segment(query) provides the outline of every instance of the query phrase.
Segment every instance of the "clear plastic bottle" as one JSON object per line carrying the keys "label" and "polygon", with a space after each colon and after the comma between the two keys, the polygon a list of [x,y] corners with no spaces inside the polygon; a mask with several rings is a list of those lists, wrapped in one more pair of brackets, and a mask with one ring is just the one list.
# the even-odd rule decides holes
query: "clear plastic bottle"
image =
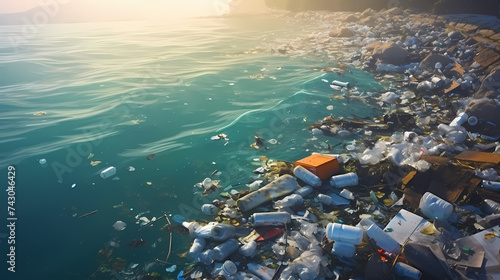
{"label": "clear plastic bottle", "polygon": [[293,172],[296,177],[300,179],[304,182],[313,187],[317,187],[321,186],[322,183],[320,178],[305,168],[301,166],[296,166],[293,171]]}
{"label": "clear plastic bottle", "polygon": [[211,204],[203,204],[201,208],[202,212],[206,215],[216,215],[218,211],[218,209],[215,205]]}
{"label": "clear plastic bottle", "polygon": [[231,277],[235,275],[238,271],[236,266],[235,263],[229,260],[226,260],[223,264],[219,275],[223,275],[226,279],[231,279]]}
{"label": "clear plastic bottle", "polygon": [[215,251],[211,249],[208,249],[206,250],[200,254],[199,259],[200,262],[206,265],[209,265],[213,263],[215,259],[215,255],[216,253]]}
{"label": "clear plastic bottle", "polygon": [[219,261],[223,261],[224,260],[230,255],[237,250],[238,250],[239,246],[238,241],[235,239],[230,239],[212,249],[215,253],[215,260]]}
{"label": "clear plastic bottle", "polygon": [[305,197],[311,193],[312,193],[313,189],[311,186],[307,185],[301,188],[294,192],[304,198]]}
{"label": "clear plastic bottle", "polygon": [[332,176],[332,177],[330,181],[330,185],[337,188],[342,188],[350,186],[354,186],[358,185],[358,178],[357,174],[351,172],[346,174]]}
{"label": "clear plastic bottle", "polygon": [[283,226],[283,225],[291,222],[291,216],[289,213],[285,212],[271,212],[269,213],[254,213],[251,217],[250,215],[249,221],[254,227],[265,226]]}

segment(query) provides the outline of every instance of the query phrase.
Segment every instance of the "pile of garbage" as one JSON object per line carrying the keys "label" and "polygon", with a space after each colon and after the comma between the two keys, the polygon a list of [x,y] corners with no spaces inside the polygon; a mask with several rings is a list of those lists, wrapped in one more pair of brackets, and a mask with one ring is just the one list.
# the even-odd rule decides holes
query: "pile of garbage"
{"label": "pile of garbage", "polygon": [[[291,166],[278,161],[268,160],[263,167],[255,171],[261,177],[248,185],[248,190],[231,192],[227,199],[217,199],[200,207],[203,213],[214,218],[212,222],[186,221],[182,223],[194,240],[187,256],[194,263],[198,264],[178,277],[188,279],[414,279],[420,279],[422,275],[429,279],[486,279],[486,275],[493,277],[500,266],[498,259],[500,244],[500,204],[488,199],[463,207],[422,188],[418,190],[410,185],[412,181],[443,164],[422,163],[414,153],[422,153],[421,149],[427,149],[424,140],[406,133],[391,143],[380,140],[368,151],[363,152],[359,160],[352,159],[339,164],[339,159],[346,160],[342,156],[315,154],[297,161]],[[365,185],[368,179],[346,170],[367,165],[367,161],[376,160],[392,166],[410,165],[399,187]],[[488,180],[499,180],[494,168],[470,171],[476,178],[486,178],[482,182],[483,188],[497,191],[500,183]],[[462,160],[485,165],[473,157],[496,155],[478,152]],[[413,196],[424,190],[416,206],[405,195]],[[476,186],[469,186],[472,190],[482,184],[479,179]],[[278,174],[274,168],[278,165],[282,166]]]}

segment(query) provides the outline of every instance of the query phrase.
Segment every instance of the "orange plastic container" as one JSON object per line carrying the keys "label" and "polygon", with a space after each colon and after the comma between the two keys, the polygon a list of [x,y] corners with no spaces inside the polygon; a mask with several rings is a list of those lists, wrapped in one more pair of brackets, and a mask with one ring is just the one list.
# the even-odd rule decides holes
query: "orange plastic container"
{"label": "orange plastic container", "polygon": [[299,165],[307,169],[313,173],[317,176],[322,180],[326,179],[338,173],[340,169],[339,163],[335,157],[326,156],[324,155],[314,154],[312,155],[297,161],[294,163],[295,167]]}

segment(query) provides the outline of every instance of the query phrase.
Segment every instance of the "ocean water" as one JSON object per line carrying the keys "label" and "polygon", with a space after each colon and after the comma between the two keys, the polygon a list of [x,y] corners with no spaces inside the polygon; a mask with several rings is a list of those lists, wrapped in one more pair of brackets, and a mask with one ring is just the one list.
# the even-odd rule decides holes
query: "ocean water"
{"label": "ocean water", "polygon": [[[309,54],[290,56],[263,47],[305,37],[316,28],[316,22],[284,14],[279,16],[260,15],[187,19],[167,24],[140,22],[56,24],[45,27],[14,48],[8,39],[18,27],[0,27],[0,86],[0,170],[7,181],[7,166],[15,166],[16,198],[15,207],[16,273],[7,273],[6,256],[8,250],[6,225],[0,227],[0,256],[3,279],[87,279],[105,258],[98,253],[112,240],[120,242],[111,258],[111,264],[118,258],[126,259],[126,267],[137,262],[137,274],[156,259],[166,259],[169,234],[161,230],[164,220],[155,223],[153,227],[138,231],[135,215],[148,210],[147,218],[181,214],[187,219],[204,218],[199,206],[218,197],[218,192],[205,198],[194,185],[217,170],[221,173],[213,178],[219,180],[223,190],[244,189],[254,178],[253,170],[258,166],[254,159],[264,155],[272,159],[295,161],[313,152],[342,152],[342,144],[353,139],[312,135],[307,126],[327,116],[371,118],[381,113],[367,103],[343,98],[325,82],[340,79],[355,84],[359,91],[379,91],[383,87],[367,73],[352,68],[343,75],[320,72],[317,68],[337,66],[333,58]],[[173,279],[188,260],[179,256],[189,248],[191,239],[175,233],[170,263],[179,265],[174,273],[165,272],[166,266],[158,264],[148,267],[148,272],[156,272]],[[276,140],[276,144],[267,143],[268,150],[257,150],[250,147],[255,135]],[[99,172],[110,166],[118,168],[114,179],[100,179]],[[0,218],[7,224],[7,193],[2,191]],[[131,240],[143,238],[147,244],[139,249],[126,246]],[[116,231],[112,226],[118,219],[128,224],[124,231]],[[220,133],[226,134],[229,140],[214,141],[209,138]],[[77,217],[97,209],[97,214],[81,219]],[[111,279],[104,274],[97,274],[95,279]],[[147,155],[156,154],[154,160],[147,160]],[[42,158],[48,162],[44,166],[38,162]],[[127,166],[134,166],[135,172],[128,171]],[[328,144],[337,148],[327,151]],[[90,161],[101,161],[93,167]]]}

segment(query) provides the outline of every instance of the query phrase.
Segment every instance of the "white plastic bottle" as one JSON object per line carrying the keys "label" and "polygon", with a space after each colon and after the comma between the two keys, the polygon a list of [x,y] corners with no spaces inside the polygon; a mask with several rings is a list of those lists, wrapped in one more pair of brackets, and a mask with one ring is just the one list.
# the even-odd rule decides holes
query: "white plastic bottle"
{"label": "white plastic bottle", "polygon": [[313,187],[317,187],[321,186],[322,183],[320,178],[305,168],[301,166],[296,166],[293,171],[294,175],[298,178],[302,180],[304,182],[312,186]]}
{"label": "white plastic bottle", "polygon": [[311,186],[307,185],[301,188],[294,192],[304,198],[305,197],[311,193],[312,193],[313,189]]}
{"label": "white plastic bottle", "polygon": [[330,185],[337,188],[342,188],[350,186],[354,186],[358,185],[358,181],[359,181],[357,174],[351,172],[346,174],[332,176],[330,181]]}
{"label": "white plastic bottle", "polygon": [[285,212],[270,212],[268,213],[254,213],[251,217],[250,215],[249,221],[254,227],[265,226],[283,226],[283,225],[291,222],[291,216],[289,213]]}
{"label": "white plastic bottle", "polygon": [[236,232],[236,228],[232,225],[224,224],[217,224],[211,229],[210,236],[212,239],[220,241],[226,240],[235,236]]}
{"label": "white plastic bottle", "polygon": [[215,260],[219,261],[223,261],[224,260],[230,255],[237,250],[238,250],[239,246],[238,241],[235,239],[230,239],[212,249],[215,253]]}
{"label": "white plastic bottle", "polygon": [[420,201],[419,207],[424,215],[431,219],[440,219],[445,220],[449,218],[453,211],[453,205],[445,201],[439,197],[427,191],[422,197]]}
{"label": "white plastic bottle", "polygon": [[356,251],[356,248],[354,244],[341,242],[340,241],[336,241],[332,249],[331,253],[338,256],[350,258],[354,256]]}
{"label": "white plastic bottle", "polygon": [[203,250],[206,244],[206,243],[205,239],[198,237],[193,241],[193,243],[189,250],[188,255],[191,259],[197,261],[199,260],[199,256]]}
{"label": "white plastic bottle", "polygon": [[483,180],[482,185],[485,189],[490,190],[496,192],[500,192],[500,182],[485,180]]}
{"label": "white plastic bottle", "polygon": [[232,279],[232,275],[233,277],[237,272],[238,271],[236,266],[235,263],[229,260],[226,260],[223,264],[220,272],[219,275],[223,275],[226,279]]}
{"label": "white plastic bottle", "polygon": [[318,202],[319,202],[326,205],[330,205],[334,202],[333,201],[332,197],[324,194],[318,194],[317,198]]}
{"label": "white plastic bottle", "polygon": [[459,113],[456,118],[452,120],[452,122],[448,125],[451,127],[461,126],[468,118],[468,114],[467,114],[464,112],[460,113]]}
{"label": "white plastic bottle", "polygon": [[363,229],[353,226],[336,223],[329,223],[326,228],[326,234],[329,239],[340,242],[349,243],[354,245],[358,245],[362,242],[363,236]]}
{"label": "white plastic bottle", "polygon": [[255,254],[257,246],[257,242],[252,240],[246,244],[240,247],[239,251],[240,253],[241,254],[246,257],[251,257]]}

